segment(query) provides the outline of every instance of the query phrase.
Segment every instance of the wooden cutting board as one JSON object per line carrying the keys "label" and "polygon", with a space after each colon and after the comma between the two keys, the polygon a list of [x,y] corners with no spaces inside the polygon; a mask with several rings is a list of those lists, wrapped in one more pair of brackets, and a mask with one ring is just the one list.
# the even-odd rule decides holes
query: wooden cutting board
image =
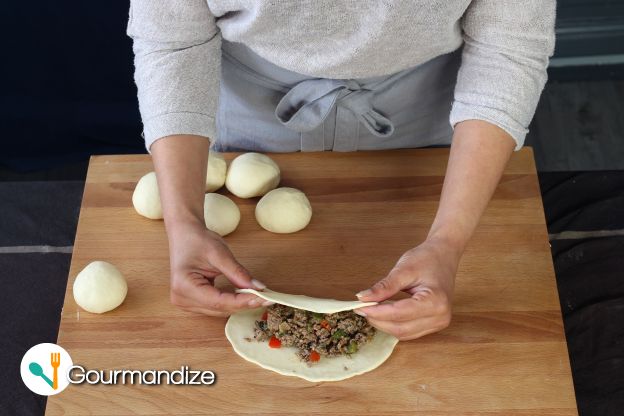
{"label": "wooden cutting board", "polygon": [[[73,385],[48,400],[47,414],[147,415],[254,414],[332,415],[337,414],[416,415],[577,415],[575,399],[548,239],[532,151],[526,148],[515,154],[463,258],[457,278],[453,323],[446,331],[417,340],[399,343],[390,359],[374,372],[336,383],[314,383],[273,373],[245,361],[234,353],[224,335],[225,320],[183,312],[169,305],[168,249],[163,222],[142,218],[132,209],[131,196],[137,179],[153,169],[149,156],[96,156],[90,160],[58,340],[76,362],[89,369],[178,369],[183,365],[217,373],[217,382],[212,386],[135,386]],[[278,235],[262,230],[253,217],[256,200],[234,199],[242,211],[240,227],[226,239],[235,255],[252,273],[277,291],[353,300],[354,294],[384,276],[403,252],[419,243],[425,236],[435,214],[449,150],[429,149],[348,153],[304,153],[271,155],[282,169],[282,186],[298,187],[308,195],[315,213],[307,229],[291,235]],[[99,316],[78,310],[71,291],[75,275],[93,259],[113,262],[128,279],[129,293],[122,307]]]}

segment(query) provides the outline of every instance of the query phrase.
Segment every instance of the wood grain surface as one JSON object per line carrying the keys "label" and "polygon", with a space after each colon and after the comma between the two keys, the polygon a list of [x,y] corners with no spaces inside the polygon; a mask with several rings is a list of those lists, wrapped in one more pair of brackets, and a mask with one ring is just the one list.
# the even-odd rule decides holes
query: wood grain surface
{"label": "wood grain surface", "polygon": [[[273,373],[245,361],[235,354],[224,335],[225,319],[206,317],[177,310],[168,303],[168,249],[163,222],[140,217],[132,208],[131,197],[137,179],[153,169],[149,156],[96,156],[90,161],[58,340],[76,362],[89,369],[179,369],[181,365],[216,372],[218,381],[212,386],[135,386],[73,385],[48,400],[47,415],[121,415],[278,414],[317,415],[352,414],[397,415],[577,415],[576,406],[551,256],[532,151],[526,148],[515,154],[462,260],[457,279],[453,322],[446,331],[417,340],[399,343],[390,359],[375,371],[342,382],[314,383]],[[226,239],[235,255],[252,273],[274,290],[347,300],[385,275],[403,252],[420,242],[426,235],[436,210],[448,154],[447,148],[375,152],[271,154],[282,170],[282,186],[298,187],[308,195],[315,212],[308,228],[292,235],[278,235],[262,230],[253,216],[256,199],[244,200],[232,197],[242,211],[240,227]],[[99,316],[79,310],[70,291],[76,274],[92,260],[105,260],[117,266],[128,280],[129,291],[126,301],[116,310]]]}

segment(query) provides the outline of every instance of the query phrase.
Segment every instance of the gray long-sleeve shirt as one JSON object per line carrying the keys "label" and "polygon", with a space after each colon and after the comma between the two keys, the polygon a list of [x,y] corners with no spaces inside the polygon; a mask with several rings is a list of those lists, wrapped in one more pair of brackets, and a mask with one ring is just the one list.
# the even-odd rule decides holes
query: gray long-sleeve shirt
{"label": "gray long-sleeve shirt", "polygon": [[547,77],[546,69],[554,48],[555,0],[243,0],[131,0],[128,34],[134,39],[135,75],[147,149],[156,139],[173,134],[194,134],[214,138],[220,74],[221,39],[243,43],[265,59],[288,70],[315,77],[332,78],[362,78],[390,74],[415,66],[464,46],[450,119],[452,125],[464,120],[477,119],[488,121],[507,131],[521,147]]}

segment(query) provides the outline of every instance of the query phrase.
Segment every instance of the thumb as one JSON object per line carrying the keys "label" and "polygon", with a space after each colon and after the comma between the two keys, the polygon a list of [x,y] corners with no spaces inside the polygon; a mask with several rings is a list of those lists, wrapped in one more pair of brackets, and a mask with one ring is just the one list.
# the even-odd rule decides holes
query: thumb
{"label": "thumb", "polygon": [[388,299],[409,285],[412,279],[404,272],[396,271],[397,272],[392,271],[384,278],[376,283],[370,288],[356,294],[359,300],[364,301],[375,301],[379,302]]}
{"label": "thumb", "polygon": [[252,278],[248,270],[238,262],[228,250],[218,251],[216,256],[212,261],[213,265],[232,283],[239,288],[249,288],[261,290],[267,287],[265,284],[257,280]]}

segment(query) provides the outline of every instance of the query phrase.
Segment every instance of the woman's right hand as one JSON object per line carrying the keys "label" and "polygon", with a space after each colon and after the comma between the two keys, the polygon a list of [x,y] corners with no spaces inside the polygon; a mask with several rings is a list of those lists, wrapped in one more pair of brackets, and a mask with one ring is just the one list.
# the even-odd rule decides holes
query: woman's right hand
{"label": "woman's right hand", "polygon": [[223,239],[217,234],[207,229],[202,221],[186,221],[181,223],[168,224],[167,231],[169,240],[171,275],[170,298],[172,304],[184,310],[215,316],[227,316],[239,310],[258,307],[262,305],[267,306],[272,303],[251,294],[240,294],[221,291],[214,286],[214,281],[216,277],[222,274],[234,285],[239,288],[265,289],[264,284],[252,278],[249,272],[236,260]]}
{"label": "woman's right hand", "polygon": [[213,316],[226,316],[239,310],[258,307],[265,304],[264,300],[252,294],[239,294],[219,291],[214,285],[215,278],[222,274],[236,287],[262,289],[266,286],[252,278],[250,274],[241,264],[236,261],[223,239],[217,234],[207,229],[204,220],[204,204],[209,142],[205,137],[190,135],[173,135],[164,137],[154,142],[150,148],[158,182],[159,191],[169,243],[171,274],[170,299],[173,304],[185,310]]}

